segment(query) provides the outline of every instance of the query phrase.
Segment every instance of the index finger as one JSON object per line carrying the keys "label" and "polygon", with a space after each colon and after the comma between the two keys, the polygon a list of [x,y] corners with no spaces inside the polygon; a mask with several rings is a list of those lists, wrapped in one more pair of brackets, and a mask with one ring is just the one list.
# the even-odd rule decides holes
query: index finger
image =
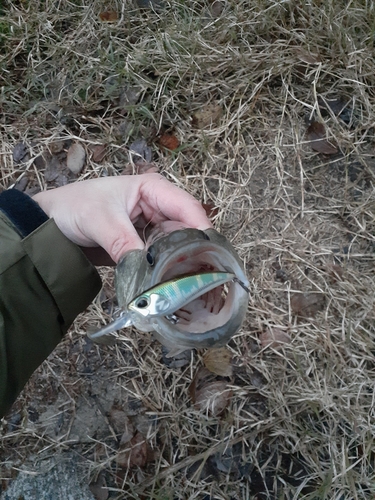
{"label": "index finger", "polygon": [[[158,174],[150,174],[151,179],[147,179],[142,188],[142,198],[150,208],[156,211],[152,215],[154,221],[166,219],[182,222],[190,227],[202,230],[212,228],[212,224],[208,218],[204,209],[199,201],[195,199],[192,195],[174,185]],[[159,215],[157,211],[161,211]],[[144,214],[148,216],[152,214]]]}

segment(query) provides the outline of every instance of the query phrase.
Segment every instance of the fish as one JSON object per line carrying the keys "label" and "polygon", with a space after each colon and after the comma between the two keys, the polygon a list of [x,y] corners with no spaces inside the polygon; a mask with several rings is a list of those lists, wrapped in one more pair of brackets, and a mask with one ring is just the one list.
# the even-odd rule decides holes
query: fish
{"label": "fish", "polygon": [[146,317],[157,316],[164,316],[169,317],[176,311],[182,308],[204,294],[225,283],[234,279],[236,275],[226,272],[208,272],[204,273],[177,277],[161,283],[150,289],[144,292],[129,303],[128,309]]}
{"label": "fish", "polygon": [[[233,246],[224,235],[214,229],[200,230],[188,227],[182,223],[174,221],[165,221],[155,225],[146,236],[146,242],[143,250],[138,249],[127,252],[118,262],[115,273],[115,286],[118,305],[122,313],[120,317],[97,332],[88,334],[89,338],[96,341],[116,330],[131,326],[142,332],[153,332],[155,338],[169,350],[168,357],[172,357],[188,349],[218,347],[224,346],[240,328],[246,316],[250,293],[250,285],[241,260]],[[144,316],[129,308],[130,303],[144,292],[157,286],[161,283],[191,274],[213,273],[224,272],[235,275],[234,279],[199,296],[172,313],[174,317],[158,316]]]}

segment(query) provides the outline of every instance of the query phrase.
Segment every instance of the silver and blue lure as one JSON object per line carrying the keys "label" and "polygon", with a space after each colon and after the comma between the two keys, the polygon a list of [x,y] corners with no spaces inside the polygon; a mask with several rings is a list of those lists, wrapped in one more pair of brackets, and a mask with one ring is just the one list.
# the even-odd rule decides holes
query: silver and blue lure
{"label": "silver and blue lure", "polygon": [[152,317],[165,316],[173,322],[174,318],[173,313],[204,294],[230,281],[236,281],[235,274],[228,272],[207,272],[203,273],[175,278],[159,284],[141,294],[131,301],[128,306],[129,310],[146,317]]}

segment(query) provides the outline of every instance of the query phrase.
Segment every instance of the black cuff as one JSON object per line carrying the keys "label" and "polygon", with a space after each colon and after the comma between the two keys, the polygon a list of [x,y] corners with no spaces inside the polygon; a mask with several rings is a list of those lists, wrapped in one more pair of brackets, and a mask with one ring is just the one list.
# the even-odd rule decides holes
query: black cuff
{"label": "black cuff", "polygon": [[10,189],[0,193],[0,209],[10,220],[16,228],[21,236],[25,237],[31,233],[50,218],[45,213],[35,201],[27,195],[15,189]]}

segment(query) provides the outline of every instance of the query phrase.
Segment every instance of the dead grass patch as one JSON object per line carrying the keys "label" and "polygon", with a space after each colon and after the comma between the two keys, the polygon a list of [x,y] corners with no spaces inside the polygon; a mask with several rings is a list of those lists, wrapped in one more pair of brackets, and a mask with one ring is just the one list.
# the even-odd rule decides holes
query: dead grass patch
{"label": "dead grass patch", "polygon": [[[85,457],[87,481],[103,470],[113,498],[206,498],[373,499],[375,491],[374,456],[375,309],[374,82],[373,34],[375,18],[372,2],[223,1],[220,9],[205,1],[169,1],[156,10],[138,8],[136,2],[42,1],[7,1],[0,15],[0,168],[2,189],[28,176],[27,189],[46,186],[45,169],[35,165],[34,158],[60,140],[76,140],[88,151],[92,145],[108,145],[105,156],[97,162],[88,154],[86,166],[76,179],[120,174],[127,165],[133,168],[128,146],[141,137],[151,142],[154,161],[165,176],[216,208],[215,225],[233,242],[244,261],[251,281],[251,303],[245,325],[229,345],[235,356],[231,403],[222,415],[216,417],[194,408],[187,391],[201,361],[196,352],[190,363],[181,368],[168,368],[162,361],[162,347],[149,335],[130,330],[113,346],[93,346],[84,337],[89,322],[108,321],[111,312],[111,271],[103,269],[106,297],[101,297],[78,319],[67,338],[34,375],[1,428],[1,478],[6,481],[20,467],[31,469],[30,459],[73,448]],[[122,408],[138,433],[146,438],[154,458],[142,467],[131,471],[116,466],[120,440],[108,415],[114,404]],[[305,132],[312,119],[324,123],[327,137],[338,146],[338,154],[323,156],[312,149]],[[260,344],[259,335],[273,329],[287,330],[291,341],[276,349]],[[295,295],[320,294],[324,299],[316,311],[292,307]],[[181,146],[175,151],[167,152],[154,142],[159,132],[171,128]],[[15,145],[23,140],[30,154],[23,163],[16,165],[11,156]],[[106,10],[118,13],[118,20],[103,22],[99,14]],[[203,126],[194,126],[194,115],[206,109]],[[339,98],[344,104],[342,111],[323,104]]]}

